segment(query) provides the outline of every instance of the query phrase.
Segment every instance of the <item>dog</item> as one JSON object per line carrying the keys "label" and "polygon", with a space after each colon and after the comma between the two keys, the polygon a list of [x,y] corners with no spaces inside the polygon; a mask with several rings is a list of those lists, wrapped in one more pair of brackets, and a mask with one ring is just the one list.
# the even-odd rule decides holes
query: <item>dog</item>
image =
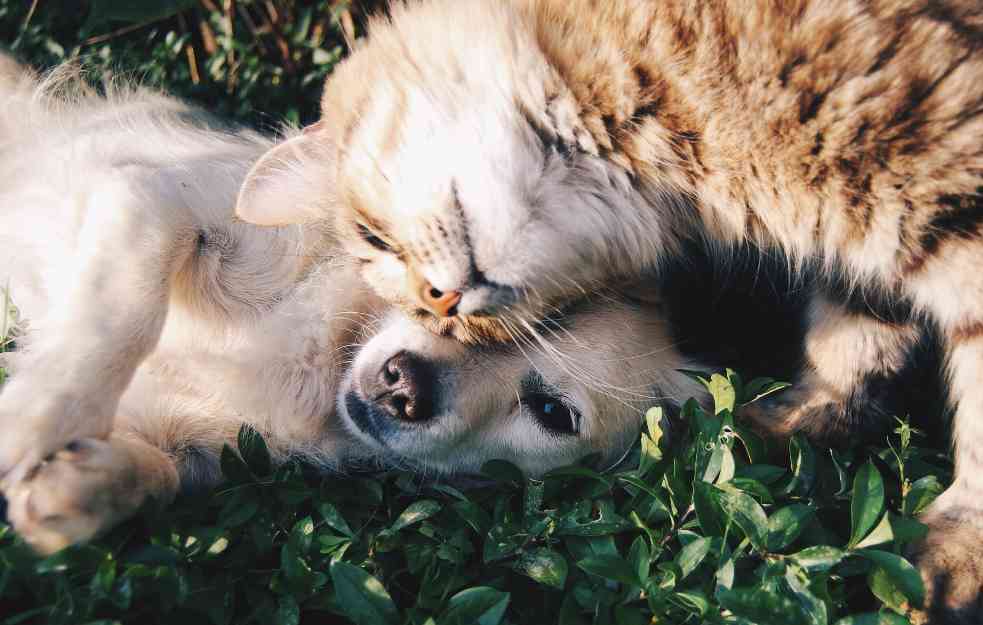
{"label": "dog", "polygon": [[[42,554],[89,539],[131,515],[149,497],[168,502],[180,489],[213,485],[220,480],[219,455],[245,422],[264,436],[276,462],[298,458],[335,472],[354,466],[397,465],[428,474],[474,473],[490,458],[504,458],[534,476],[592,453],[613,465],[635,442],[643,410],[660,400],[677,403],[703,390],[680,370],[700,366],[677,351],[658,296],[639,286],[589,297],[564,311],[536,340],[480,349],[432,333],[393,309],[361,283],[358,262],[340,251],[327,221],[273,229],[251,226],[233,217],[237,194],[250,166],[273,145],[271,138],[229,125],[175,99],[123,85],[89,86],[75,67],[62,67],[42,79],[5,59],[0,90],[0,266],[9,294],[19,311],[15,351],[4,355],[10,378],[0,396],[3,456],[18,458],[0,484],[8,502],[8,517],[17,532]],[[270,201],[300,202],[288,195]]]}

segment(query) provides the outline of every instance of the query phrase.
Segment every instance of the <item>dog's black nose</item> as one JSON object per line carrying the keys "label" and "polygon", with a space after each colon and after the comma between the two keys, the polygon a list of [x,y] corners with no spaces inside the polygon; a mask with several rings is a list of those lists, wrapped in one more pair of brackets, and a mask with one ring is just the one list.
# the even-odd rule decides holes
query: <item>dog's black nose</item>
{"label": "dog's black nose", "polygon": [[402,421],[421,422],[428,420],[433,416],[433,396],[435,379],[433,367],[428,361],[409,352],[400,351],[385,362],[379,374],[379,384],[384,391],[376,400],[379,406],[393,417]]}

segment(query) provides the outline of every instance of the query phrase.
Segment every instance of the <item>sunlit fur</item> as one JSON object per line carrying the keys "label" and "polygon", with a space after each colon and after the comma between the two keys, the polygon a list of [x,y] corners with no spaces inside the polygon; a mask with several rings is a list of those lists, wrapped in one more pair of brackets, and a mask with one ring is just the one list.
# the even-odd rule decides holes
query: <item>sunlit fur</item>
{"label": "sunlit fur", "polygon": [[[218,457],[223,444],[235,445],[239,425],[248,423],[265,436],[275,461],[301,457],[329,470],[364,464],[404,466],[430,475],[474,471],[486,460],[503,456],[535,475],[595,452],[606,467],[617,461],[635,439],[644,408],[664,401],[679,402],[700,391],[676,369],[696,366],[675,352],[655,299],[641,303],[612,294],[598,294],[539,330],[545,338],[490,349],[472,348],[433,334],[396,313],[361,283],[356,265],[334,245],[327,222],[269,230],[235,221],[232,211],[238,186],[257,157],[272,145],[269,140],[250,132],[221,126],[199,111],[153,92],[113,87],[100,96],[66,66],[39,84],[13,66],[13,80],[0,86],[0,282],[20,309],[15,352],[3,355],[11,376],[0,396],[2,485],[12,525],[38,550],[48,552],[88,538],[127,517],[150,495],[166,502],[181,487],[212,486],[220,477]],[[359,443],[363,436],[335,407],[355,380],[378,374],[388,356],[404,348],[433,363],[439,372],[430,392],[441,411],[407,438],[412,426],[382,445]],[[579,434],[548,435],[527,408],[521,382],[534,371],[580,414]]]}

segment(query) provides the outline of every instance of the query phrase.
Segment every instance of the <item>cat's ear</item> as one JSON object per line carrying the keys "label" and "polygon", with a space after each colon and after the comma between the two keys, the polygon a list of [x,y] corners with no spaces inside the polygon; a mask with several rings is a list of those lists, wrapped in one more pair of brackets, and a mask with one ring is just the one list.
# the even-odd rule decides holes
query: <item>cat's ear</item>
{"label": "cat's ear", "polygon": [[334,146],[332,140],[320,131],[319,124],[304,129],[303,133],[278,144],[261,157],[248,173],[240,189],[235,211],[238,218],[244,221],[265,226],[275,226],[308,222],[323,217],[325,203],[331,201],[326,195],[334,188]]}

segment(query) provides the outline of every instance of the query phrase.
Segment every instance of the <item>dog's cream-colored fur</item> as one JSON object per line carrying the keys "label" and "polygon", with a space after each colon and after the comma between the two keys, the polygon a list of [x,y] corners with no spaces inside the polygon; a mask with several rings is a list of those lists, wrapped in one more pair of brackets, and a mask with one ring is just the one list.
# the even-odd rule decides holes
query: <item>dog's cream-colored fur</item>
{"label": "dog's cream-colored fur", "polygon": [[[110,84],[100,96],[66,66],[40,81],[0,55],[0,277],[20,311],[16,351],[3,355],[11,376],[0,396],[2,487],[13,527],[38,549],[47,552],[90,537],[128,516],[150,495],[166,501],[183,485],[210,485],[219,478],[218,453],[246,422],[265,436],[276,461],[300,457],[332,470],[356,464],[391,463],[427,473],[473,472],[490,458],[507,458],[534,475],[594,452],[614,463],[634,440],[642,410],[662,399],[682,400],[700,391],[676,369],[693,366],[675,352],[657,307],[609,294],[587,300],[556,326],[549,340],[480,350],[437,336],[392,310],[362,284],[356,263],[337,249],[330,220],[269,230],[234,219],[235,196],[250,166],[273,145],[266,137],[224,125],[170,97]],[[432,410],[417,422],[402,422],[383,410],[386,397],[376,393],[387,363],[403,352],[425,361],[432,375],[418,386]],[[333,194],[301,171],[291,194],[266,197],[265,202],[304,202],[325,211]],[[549,431],[529,401],[529,389],[571,415],[570,433]],[[349,417],[352,405],[370,413],[388,430],[373,436]],[[304,171],[321,166],[316,153],[290,157],[315,159]]]}

